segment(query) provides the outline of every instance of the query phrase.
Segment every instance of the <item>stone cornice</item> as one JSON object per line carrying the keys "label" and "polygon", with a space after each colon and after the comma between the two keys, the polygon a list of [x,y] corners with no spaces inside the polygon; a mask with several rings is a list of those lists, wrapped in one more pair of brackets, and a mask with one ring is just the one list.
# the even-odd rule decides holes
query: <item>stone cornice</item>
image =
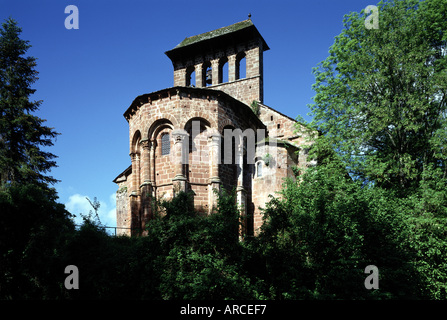
{"label": "stone cornice", "polygon": [[257,116],[254,115],[249,106],[222,91],[214,89],[191,87],[184,87],[178,86],[160,90],[155,92],[144,94],[137,97],[134,100],[123,115],[128,122],[135,113],[137,113],[141,106],[148,103],[151,104],[155,101],[162,99],[171,99],[175,96],[177,96],[181,99],[190,99],[194,98],[210,100],[216,100],[233,102],[235,109],[247,109],[248,113],[246,114],[253,114],[253,119],[259,127],[266,127]]}

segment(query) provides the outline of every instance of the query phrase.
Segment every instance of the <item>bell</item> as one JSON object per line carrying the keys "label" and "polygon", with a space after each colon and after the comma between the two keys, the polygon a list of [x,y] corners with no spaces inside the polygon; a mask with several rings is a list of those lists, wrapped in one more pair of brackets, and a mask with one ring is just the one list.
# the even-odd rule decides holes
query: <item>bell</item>
{"label": "bell", "polygon": [[208,84],[212,84],[212,69],[208,69],[206,72],[206,83]]}

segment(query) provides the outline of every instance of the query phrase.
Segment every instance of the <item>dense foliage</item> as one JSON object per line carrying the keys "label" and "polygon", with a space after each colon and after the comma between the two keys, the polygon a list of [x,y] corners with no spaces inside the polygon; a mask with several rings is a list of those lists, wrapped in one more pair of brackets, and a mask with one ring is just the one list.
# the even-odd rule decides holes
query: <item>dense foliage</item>
{"label": "dense foliage", "polygon": [[316,83],[312,86],[316,92],[315,103],[310,106],[316,127],[327,138],[327,142],[335,149],[351,174],[365,181],[374,181],[376,185],[394,189],[404,196],[418,188],[420,182],[432,174],[445,180],[447,172],[445,147],[447,140],[446,127],[447,91],[447,0],[405,0],[401,1],[387,1],[379,3],[379,29],[369,29],[365,27],[366,14],[354,12],[344,17],[344,29],[330,48],[328,58],[314,68]]}
{"label": "dense foliage", "polygon": [[[180,193],[171,201],[162,204],[163,214],[149,223],[147,237],[111,236],[99,225],[87,219],[77,230],[64,217],[64,207],[45,206],[39,198],[33,198],[29,190],[16,190],[14,199],[0,198],[1,204],[13,218],[19,212],[28,212],[35,217],[47,216],[46,221],[29,221],[35,226],[28,228],[7,229],[16,221],[5,221],[1,228],[11,237],[2,236],[2,271],[5,275],[0,284],[0,298],[67,299],[419,299],[446,299],[447,266],[446,249],[447,222],[445,218],[414,214],[416,199],[400,199],[388,191],[377,187],[365,188],[358,182],[352,181],[335,168],[330,166],[311,169],[301,177],[301,182],[287,181],[282,199],[272,198],[264,211],[266,221],[259,236],[239,239],[239,214],[234,202],[234,194],[224,192],[220,193],[218,210],[210,216],[204,216],[187,209],[190,202],[188,194]],[[79,270],[79,290],[64,288],[64,267],[75,264]],[[375,265],[379,268],[380,288],[367,290],[363,284],[367,275],[363,271],[367,265]]]}
{"label": "dense foliage", "polygon": [[[374,246],[368,245],[368,251],[390,248],[383,238],[390,235],[399,240],[400,247],[396,262],[407,264],[401,268],[394,268],[394,272],[405,272],[413,269],[417,278],[409,277],[419,289],[415,291],[409,290],[409,282],[396,278],[395,283],[402,285],[403,292],[419,297],[446,298],[447,262],[446,258],[447,212],[447,156],[445,147],[447,140],[447,0],[404,0],[400,1],[383,1],[379,3],[379,29],[369,29],[365,27],[365,14],[353,12],[345,17],[343,30],[329,50],[329,57],[313,70],[317,80],[313,87],[316,92],[315,103],[310,106],[314,117],[309,127],[321,134],[314,145],[314,156],[319,159],[322,167],[310,171],[324,172],[329,162],[322,160],[326,157],[338,165],[356,187],[347,193],[341,202],[350,203],[351,196],[360,197],[344,210],[348,213],[353,210],[371,220],[370,226],[383,225],[373,233],[376,241]],[[375,261],[380,270],[380,264],[387,265],[392,258],[376,257],[371,262]],[[353,206],[363,204],[363,209]],[[368,240],[365,234],[362,241]]]}

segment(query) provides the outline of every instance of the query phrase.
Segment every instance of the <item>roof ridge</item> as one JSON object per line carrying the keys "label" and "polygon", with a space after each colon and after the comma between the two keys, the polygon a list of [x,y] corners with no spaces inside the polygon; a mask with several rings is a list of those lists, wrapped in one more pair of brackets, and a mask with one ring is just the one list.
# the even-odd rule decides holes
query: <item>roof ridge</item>
{"label": "roof ridge", "polygon": [[240,21],[233,24],[216,29],[196,35],[191,36],[187,37],[174,48],[175,49],[187,46],[201,41],[206,40],[217,37],[221,35],[227,34],[249,27],[254,25],[250,18],[246,20]]}

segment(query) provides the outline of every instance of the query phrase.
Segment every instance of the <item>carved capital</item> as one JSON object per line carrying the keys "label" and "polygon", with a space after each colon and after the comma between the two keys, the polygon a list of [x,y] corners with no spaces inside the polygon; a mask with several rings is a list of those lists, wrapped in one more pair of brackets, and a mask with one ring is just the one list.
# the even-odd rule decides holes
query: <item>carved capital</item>
{"label": "carved capital", "polygon": [[237,186],[236,191],[237,193],[241,193],[245,195],[247,193],[246,189],[242,186]]}
{"label": "carved capital", "polygon": [[148,150],[146,151],[150,150],[151,146],[152,146],[152,142],[148,139],[145,139],[140,141],[140,144],[143,149],[144,150]]}
{"label": "carved capital", "polygon": [[185,130],[181,129],[175,129],[177,130],[173,130],[171,134],[174,142],[174,144],[181,143],[185,140],[185,138],[189,136],[187,132]]}
{"label": "carved capital", "polygon": [[221,179],[217,176],[213,177],[210,177],[209,180],[209,184],[213,184],[215,183],[220,184],[222,183]]}
{"label": "carved capital", "polygon": [[208,137],[208,141],[211,145],[215,145],[217,146],[219,145],[221,141],[221,137],[220,133],[216,130],[214,129],[210,129],[210,131],[208,134],[207,139]]}
{"label": "carved capital", "polygon": [[139,159],[139,153],[133,152],[129,154],[131,158],[132,163],[133,162],[136,161],[139,161],[140,157]]}

